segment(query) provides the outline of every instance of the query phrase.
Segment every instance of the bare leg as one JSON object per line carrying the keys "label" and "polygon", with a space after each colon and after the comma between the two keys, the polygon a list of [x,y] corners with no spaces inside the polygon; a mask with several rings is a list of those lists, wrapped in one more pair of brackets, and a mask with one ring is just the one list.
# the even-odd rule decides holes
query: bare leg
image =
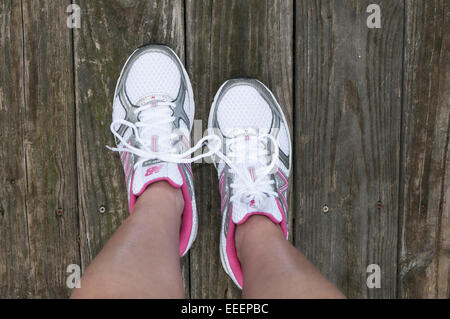
{"label": "bare leg", "polygon": [[285,239],[279,226],[271,222],[267,217],[257,215],[249,218],[244,224],[237,226],[235,237],[238,256],[242,266],[244,279],[243,292],[243,298],[343,298],[345,297],[325,278],[320,273],[290,242]]}
{"label": "bare leg", "polygon": [[126,219],[87,269],[81,280],[81,288],[75,290],[71,298],[184,298],[184,292],[181,275],[179,251],[179,233],[184,202],[181,191],[172,187],[167,182],[157,182],[149,187],[138,199],[132,215]]}

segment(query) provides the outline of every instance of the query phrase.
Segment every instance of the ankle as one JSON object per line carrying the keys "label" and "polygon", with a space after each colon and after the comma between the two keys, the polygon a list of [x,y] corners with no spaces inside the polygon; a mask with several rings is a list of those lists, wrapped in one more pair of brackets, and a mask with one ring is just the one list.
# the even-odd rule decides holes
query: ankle
{"label": "ankle", "polygon": [[241,257],[245,255],[247,250],[255,250],[261,243],[262,238],[270,240],[279,237],[284,238],[280,225],[273,222],[267,217],[262,215],[254,215],[249,218],[244,224],[237,225],[235,233],[235,244],[238,258],[242,263],[242,259]]}
{"label": "ankle", "polygon": [[164,181],[159,181],[152,184],[144,191],[142,195],[138,197],[134,210],[140,210],[139,207],[148,207],[157,203],[159,205],[164,206],[165,210],[181,216],[185,206],[184,200],[181,189],[171,186],[168,182]]}

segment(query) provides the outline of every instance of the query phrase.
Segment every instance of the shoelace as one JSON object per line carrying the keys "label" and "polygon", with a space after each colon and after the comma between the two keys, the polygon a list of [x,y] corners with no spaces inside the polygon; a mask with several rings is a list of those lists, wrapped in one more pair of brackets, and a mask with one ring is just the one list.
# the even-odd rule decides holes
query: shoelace
{"label": "shoelace", "polygon": [[[215,151],[214,154],[224,161],[230,168],[230,173],[234,174],[237,178],[229,185],[233,190],[233,194],[230,198],[230,202],[238,200],[242,203],[258,208],[265,204],[266,199],[271,196],[278,197],[278,195],[273,189],[271,185],[275,182],[269,178],[277,164],[279,155],[279,150],[277,141],[271,134],[263,134],[256,136],[239,136],[232,138],[229,145],[230,151],[228,156],[224,155],[221,151]],[[253,163],[255,168],[253,172],[249,172],[248,166],[253,164],[248,161],[248,154],[265,154],[268,144],[267,139],[271,141],[274,147],[274,151],[271,156],[270,164],[264,165],[256,161]],[[246,143],[249,139],[256,139],[253,143],[250,141]]]}
{"label": "shoelace", "polygon": [[[172,102],[152,101],[152,103],[146,103],[133,111],[139,120],[134,124],[128,121],[121,119],[112,122],[110,128],[113,135],[121,142],[123,146],[115,148],[107,146],[111,151],[124,152],[129,152],[140,157],[139,161],[135,163],[134,169],[147,160],[158,159],[166,162],[179,163],[192,163],[200,159],[214,155],[224,161],[230,168],[230,172],[237,177],[230,186],[233,190],[233,194],[229,200],[233,201],[238,200],[248,205],[253,202],[253,207],[260,207],[269,196],[279,197],[271,185],[275,182],[268,177],[276,166],[279,155],[278,143],[272,135],[266,134],[255,136],[239,136],[232,138],[229,145],[230,151],[228,157],[220,151],[222,141],[220,137],[214,134],[207,135],[197,142],[195,146],[180,154],[171,142],[179,136],[170,129],[170,125],[174,120],[172,109],[176,105]],[[271,162],[265,166],[255,162],[255,169],[251,175],[245,166],[238,164],[245,162],[246,154],[260,154],[266,151],[268,143],[267,138],[274,145]],[[127,126],[133,130],[136,139],[143,147],[137,149],[116,132],[115,126],[121,124]],[[147,132],[158,130],[164,134],[158,141],[162,151],[153,151],[148,141]],[[206,143],[209,151],[192,158],[189,157]],[[246,143],[244,139],[257,139],[252,143]]]}
{"label": "shoelace", "polygon": [[[135,163],[134,169],[147,160],[158,159],[162,161],[176,163],[192,163],[202,158],[212,156],[220,147],[220,137],[215,135],[209,135],[202,138],[195,146],[180,154],[171,142],[180,135],[170,130],[170,124],[176,119],[172,115],[172,108],[176,106],[173,102],[153,101],[151,104],[147,103],[133,111],[139,120],[135,124],[126,120],[120,119],[112,122],[110,128],[113,135],[122,143],[121,147],[106,147],[112,151],[121,152],[129,152],[140,157],[139,161]],[[121,124],[127,126],[133,130],[136,141],[141,144],[142,148],[137,148],[132,145],[116,132],[115,126]],[[148,142],[148,132],[156,130],[161,132],[158,143],[160,147],[161,151],[155,151],[151,149],[152,147]],[[190,156],[203,146],[204,143],[209,140],[215,140],[217,146],[206,153],[190,158]]]}

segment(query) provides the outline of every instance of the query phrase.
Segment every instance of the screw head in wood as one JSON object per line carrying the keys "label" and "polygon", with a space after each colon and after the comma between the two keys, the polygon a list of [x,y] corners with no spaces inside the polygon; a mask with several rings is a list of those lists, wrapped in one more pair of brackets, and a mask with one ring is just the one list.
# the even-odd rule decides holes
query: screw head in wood
{"label": "screw head in wood", "polygon": [[379,209],[383,208],[383,203],[381,200],[377,202],[376,207]]}
{"label": "screw head in wood", "polygon": [[421,212],[422,214],[426,214],[427,210],[427,206],[423,204],[421,204],[420,209],[421,207]]}
{"label": "screw head in wood", "polygon": [[325,204],[324,206],[323,204],[322,211],[323,213],[327,214],[329,211],[329,207]]}
{"label": "screw head in wood", "polygon": [[100,214],[104,214],[106,211],[106,207],[102,205],[103,206],[100,206],[98,210]]}

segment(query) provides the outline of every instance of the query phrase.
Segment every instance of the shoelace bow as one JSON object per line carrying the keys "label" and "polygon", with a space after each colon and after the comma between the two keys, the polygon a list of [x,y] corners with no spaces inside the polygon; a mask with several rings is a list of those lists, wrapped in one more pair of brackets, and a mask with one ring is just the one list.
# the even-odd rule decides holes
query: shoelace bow
{"label": "shoelace bow", "polygon": [[[271,134],[264,134],[256,136],[242,135],[232,138],[229,143],[229,152],[228,156],[224,155],[220,150],[213,154],[224,161],[230,168],[230,173],[238,177],[229,185],[233,190],[233,194],[230,198],[231,201],[239,200],[243,203],[257,208],[262,206],[267,198],[271,196],[278,197],[278,194],[273,189],[272,185],[275,182],[269,178],[277,164],[279,153],[278,145],[276,140]],[[271,160],[269,164],[264,165],[259,161],[261,157],[265,156],[267,149],[267,140],[271,141],[274,147],[274,151],[271,156]],[[252,167],[254,171],[249,171],[248,167]]]}
{"label": "shoelace bow", "polygon": [[[139,161],[135,163],[134,169],[144,162],[153,159],[158,159],[162,161],[176,163],[191,163],[205,157],[213,155],[216,150],[214,149],[206,153],[190,158],[190,156],[203,146],[207,140],[213,140],[220,141],[220,137],[213,135],[204,136],[195,146],[180,154],[176,148],[172,143],[175,138],[180,136],[170,129],[170,125],[175,119],[171,108],[176,106],[173,102],[153,101],[152,104],[146,104],[133,111],[139,120],[135,124],[126,120],[120,119],[112,122],[110,128],[113,135],[122,143],[121,147],[116,148],[107,146],[111,151],[124,152],[129,152],[140,157]],[[125,125],[133,130],[136,141],[140,143],[141,148],[136,148],[122,137],[114,128],[118,125]],[[158,142],[162,150],[158,151],[152,150],[152,145],[148,143],[147,132],[158,130],[162,133]],[[220,146],[218,142],[217,151]]]}
{"label": "shoelace bow", "polygon": [[[228,157],[220,151],[222,141],[220,137],[214,134],[207,135],[197,142],[195,146],[182,153],[178,153],[172,142],[179,135],[172,130],[170,124],[175,120],[172,109],[176,105],[172,102],[158,101],[153,101],[133,110],[138,120],[135,124],[123,119],[113,121],[110,127],[111,133],[122,143],[121,147],[106,147],[112,151],[121,152],[129,152],[140,157],[139,161],[134,164],[134,169],[144,162],[153,159],[158,159],[162,161],[176,163],[192,163],[200,159],[214,155],[225,162],[230,168],[230,172],[237,177],[230,186],[234,192],[230,199],[232,201],[237,200],[258,207],[270,196],[278,196],[271,186],[275,182],[268,177],[277,164],[279,153],[278,144],[275,138],[269,134],[254,136],[237,136],[231,139],[229,144],[230,152]],[[241,163],[249,164],[247,154],[261,154],[267,150],[268,140],[274,145],[271,162],[265,166],[255,162],[255,170],[251,174]],[[133,130],[136,141],[141,144],[141,148],[135,147],[116,132],[117,125],[125,125]],[[152,151],[152,145],[148,143],[148,132],[161,131],[158,143],[161,147],[160,151]],[[189,157],[205,144],[208,148],[208,152],[192,157]],[[252,143],[244,144],[244,139],[254,139]],[[231,160],[235,159],[236,163]]]}

